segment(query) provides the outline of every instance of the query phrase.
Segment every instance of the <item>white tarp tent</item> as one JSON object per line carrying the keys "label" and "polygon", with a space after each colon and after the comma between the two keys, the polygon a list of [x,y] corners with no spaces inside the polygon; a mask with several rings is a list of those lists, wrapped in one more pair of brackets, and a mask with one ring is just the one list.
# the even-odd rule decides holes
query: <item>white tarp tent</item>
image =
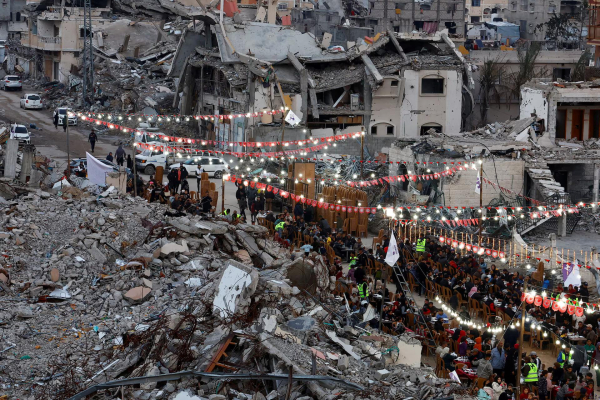
{"label": "white tarp tent", "polygon": [[106,186],[106,174],[113,171],[112,167],[104,164],[96,158],[90,154],[86,152],[87,164],[87,168],[88,178],[91,183],[101,186]]}

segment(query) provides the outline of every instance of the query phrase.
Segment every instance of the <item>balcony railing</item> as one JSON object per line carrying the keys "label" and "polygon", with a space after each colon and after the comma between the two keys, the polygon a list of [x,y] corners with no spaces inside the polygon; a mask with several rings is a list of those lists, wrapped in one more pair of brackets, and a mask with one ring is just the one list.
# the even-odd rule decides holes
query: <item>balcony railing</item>
{"label": "balcony railing", "polygon": [[26,47],[34,48],[42,50],[51,51],[62,51],[62,42],[60,37],[54,37],[42,36],[26,33],[22,33],[21,38],[21,44]]}
{"label": "balcony railing", "polygon": [[61,44],[61,37],[58,36],[56,37],[38,36],[38,38],[39,42],[49,44]]}

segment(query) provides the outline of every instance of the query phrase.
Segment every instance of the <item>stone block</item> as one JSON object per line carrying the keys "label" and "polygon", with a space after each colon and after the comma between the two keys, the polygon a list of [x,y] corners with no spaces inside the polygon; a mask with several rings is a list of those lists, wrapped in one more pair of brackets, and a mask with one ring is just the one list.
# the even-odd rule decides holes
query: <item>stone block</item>
{"label": "stone block", "polygon": [[386,378],[390,375],[390,371],[386,370],[388,369],[383,369],[381,370],[377,370],[374,375],[375,379],[380,380],[382,380]]}
{"label": "stone block", "polygon": [[339,355],[339,357],[337,363],[337,368],[342,372],[348,369],[349,365],[349,357],[346,355]]}

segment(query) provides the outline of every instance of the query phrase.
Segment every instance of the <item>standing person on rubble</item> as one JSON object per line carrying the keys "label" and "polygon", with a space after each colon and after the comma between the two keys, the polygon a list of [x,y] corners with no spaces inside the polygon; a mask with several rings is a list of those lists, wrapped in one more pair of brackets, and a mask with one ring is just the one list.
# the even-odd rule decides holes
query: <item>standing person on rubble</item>
{"label": "standing person on rubble", "polygon": [[265,195],[266,201],[266,210],[268,211],[272,211],[272,204],[275,197],[274,193],[272,191],[268,191],[268,189]]}
{"label": "standing person on rubble", "polygon": [[245,211],[248,207],[248,202],[246,196],[244,196],[238,200],[238,204],[240,209],[240,213],[244,218],[245,220],[246,216]]}
{"label": "standing person on rubble", "polygon": [[115,153],[116,161],[119,166],[123,166],[124,162],[125,155],[125,151],[122,147],[122,145],[119,145],[118,148]]}
{"label": "standing person on rubble", "polygon": [[169,191],[172,195],[176,193],[177,193],[177,171],[174,169],[172,169],[167,176]]}
{"label": "standing person on rubble", "polygon": [[[92,129],[88,137],[88,141],[90,142],[91,146],[91,152],[94,153],[95,144],[97,140],[97,136],[94,129]],[[58,124],[58,122],[55,123]]]}
{"label": "standing person on rubble", "polygon": [[175,177],[176,179],[174,183],[175,183],[176,191],[179,190],[179,187],[182,182],[183,181],[187,178],[188,174],[188,172],[186,168],[182,165],[177,169],[175,171]]}

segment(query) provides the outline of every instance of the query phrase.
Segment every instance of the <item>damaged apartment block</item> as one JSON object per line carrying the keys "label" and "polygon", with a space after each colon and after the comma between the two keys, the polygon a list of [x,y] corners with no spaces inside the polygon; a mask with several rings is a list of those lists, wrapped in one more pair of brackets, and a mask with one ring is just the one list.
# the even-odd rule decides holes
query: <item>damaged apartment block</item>
{"label": "damaged apartment block", "polygon": [[179,79],[175,101],[183,114],[209,114],[234,115],[225,122],[201,120],[200,124],[208,131],[207,124],[215,124],[214,139],[240,141],[261,139],[281,123],[280,116],[264,115],[258,118],[255,113],[288,107],[299,117],[303,126],[311,129],[314,136],[319,129],[328,129],[355,131],[365,129],[370,140],[379,140],[380,146],[386,146],[398,138],[416,138],[432,129],[437,132],[459,132],[474,106],[470,89],[474,86],[468,65],[445,32],[429,36],[396,34],[390,30],[374,37],[372,43],[355,44],[347,49],[329,49],[331,37],[326,35],[321,41],[310,33],[305,33],[280,26],[253,22],[235,24],[227,20],[221,23],[207,12],[202,18],[204,24],[195,30],[186,31],[179,43],[171,69],[171,75]]}

